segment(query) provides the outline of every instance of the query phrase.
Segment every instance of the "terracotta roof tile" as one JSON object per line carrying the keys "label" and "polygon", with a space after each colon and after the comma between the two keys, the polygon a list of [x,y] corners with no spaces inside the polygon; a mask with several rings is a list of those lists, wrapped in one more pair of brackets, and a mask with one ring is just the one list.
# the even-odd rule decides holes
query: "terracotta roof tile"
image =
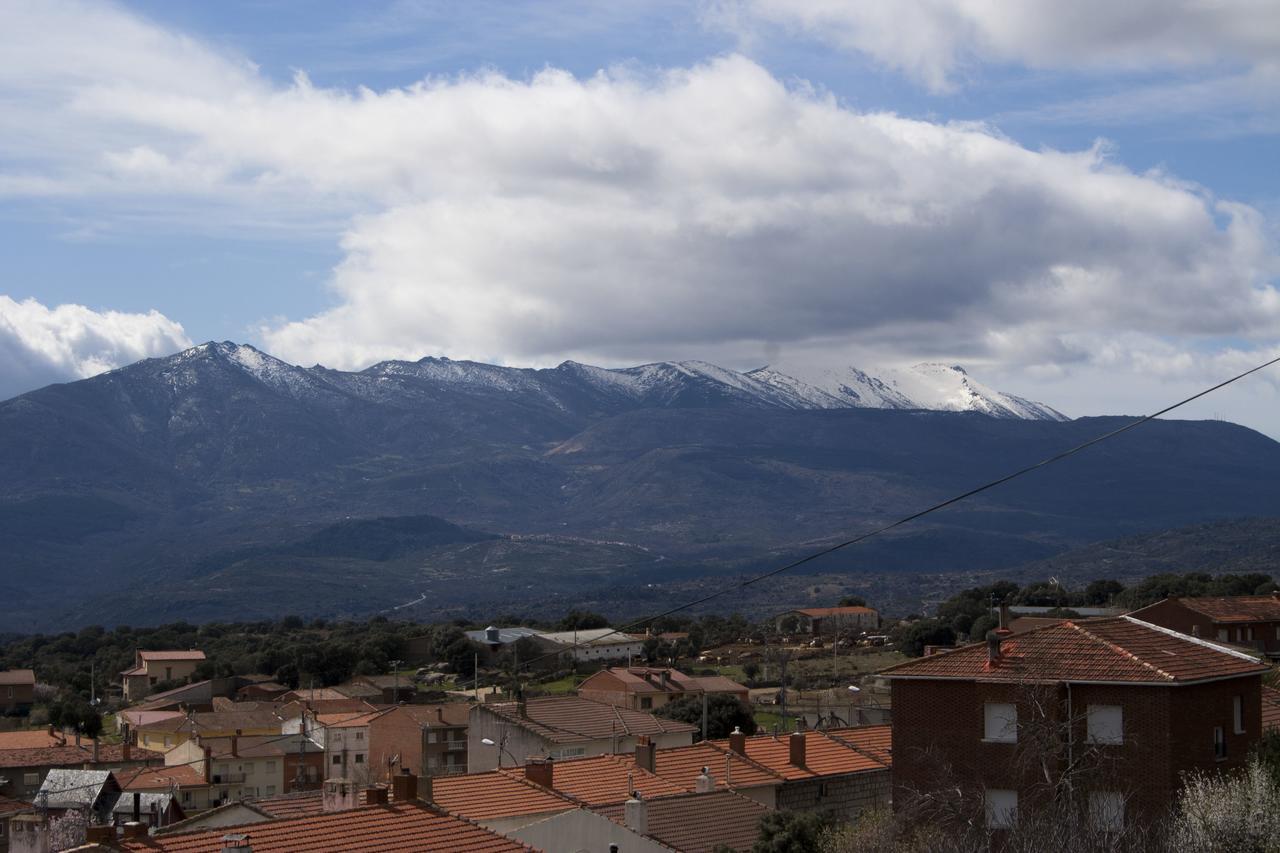
{"label": "terracotta roof tile", "polygon": [[35,809],[35,804],[0,795],[0,816],[8,815],[26,811],[30,811]]}
{"label": "terracotta roof tile", "polygon": [[1263,731],[1266,732],[1275,729],[1280,729],[1280,690],[1264,685],[1262,689],[1262,717]]}
{"label": "terracotta roof tile", "polygon": [[433,779],[432,800],[440,807],[452,813],[477,821],[500,817],[556,813],[576,808],[579,804],[556,793],[524,780],[521,772],[513,773],[497,770],[483,773],[437,777]]}
{"label": "terracotta roof tile", "polygon": [[1280,597],[1271,595],[1208,597],[1183,597],[1176,600],[1181,604],[1190,609],[1208,616],[1216,622],[1237,622],[1280,621]]}
{"label": "terracotta roof tile", "polygon": [[115,766],[122,764],[163,763],[163,757],[161,753],[132,746],[130,757],[126,763],[122,745],[99,743],[98,762],[94,762],[92,741],[84,738],[80,746],[76,746],[73,739],[69,739],[67,745],[36,748],[25,748],[9,749],[0,747],[0,768],[50,766],[79,767],[87,765],[93,767]]}
{"label": "terracotta roof tile", "polygon": [[167,790],[175,784],[180,788],[191,788],[204,787],[208,784],[205,780],[203,774],[193,766],[184,764],[172,766],[149,766],[113,771],[123,790]]}
{"label": "terracotta roof tile", "polygon": [[[771,809],[759,803],[731,792],[714,792],[702,794],[687,794],[647,800],[648,836],[684,853],[710,853],[720,844],[744,853],[751,850],[759,835],[761,817]],[[597,809],[599,813],[619,823],[624,823],[625,805],[617,804]]]}
{"label": "terracotta roof tile", "polygon": [[1225,677],[1261,674],[1270,668],[1248,654],[1146,623],[1129,616],[1081,620],[1069,620],[1004,639],[999,661],[989,662],[986,642],[898,664],[880,672],[884,677],[943,678],[972,679],[987,681],[1032,681],[1115,682],[1142,684],[1178,684]]}
{"label": "terracotta roof tile", "polygon": [[[811,731],[805,733],[805,761],[803,766],[791,764],[789,736],[758,735],[746,739],[746,758],[789,781],[888,769],[890,763],[876,758],[872,750],[864,750],[853,747],[858,737],[866,737],[869,742],[882,743],[887,725],[857,729],[845,729],[849,734],[836,738],[823,732]],[[727,749],[728,741],[722,740],[715,743]],[[855,732],[866,732],[862,736]]]}
{"label": "terracotta roof tile", "polygon": [[836,615],[866,615],[877,613],[873,608],[862,606],[847,606],[844,607],[807,608],[787,611],[793,613],[800,613],[812,617],[822,617]]}
{"label": "terracotta roof tile", "polygon": [[716,742],[702,742],[689,746],[656,750],[656,770],[658,775],[667,780],[682,785],[691,790],[695,788],[695,781],[704,767],[708,768],[718,790],[726,789],[726,782],[734,788],[746,788],[781,784],[782,777],[763,767],[747,760]]}
{"label": "terracotta roof tile", "polygon": [[200,661],[205,660],[205,653],[193,648],[185,651],[178,649],[171,651],[149,652],[138,652],[138,660],[147,661]]}
{"label": "terracotta roof tile", "polygon": [[[319,790],[306,791],[280,794],[268,797],[254,798],[244,801],[250,806],[274,818],[280,819],[323,814],[324,810],[323,803],[323,792]],[[367,788],[357,791],[358,802],[362,805],[368,805]]]}
{"label": "terracotta roof tile", "polygon": [[[588,805],[600,805],[625,801],[634,789],[648,797],[688,792],[692,788],[693,780],[683,783],[673,782],[639,768],[631,755],[600,755],[590,757],[553,761],[553,790]],[[525,771],[521,768],[500,770],[510,777],[523,779]]]}
{"label": "terracotta roof tile", "polygon": [[123,850],[138,851],[156,850],[171,853],[218,853],[223,847],[223,836],[234,833],[246,835],[254,853],[313,853],[317,851],[380,853],[419,850],[435,853],[504,853],[531,849],[478,826],[415,803],[394,803],[284,820],[275,820],[238,827],[224,827],[209,831],[169,834],[148,838],[119,840],[118,844]]}
{"label": "terracotta roof tile", "polygon": [[570,743],[609,738],[613,736],[652,735],[666,733],[693,733],[696,729],[690,724],[658,718],[651,714],[618,707],[574,696],[529,698],[526,705],[526,716],[519,716],[516,703],[497,703],[480,706],[509,722],[534,732],[545,739],[557,743]]}

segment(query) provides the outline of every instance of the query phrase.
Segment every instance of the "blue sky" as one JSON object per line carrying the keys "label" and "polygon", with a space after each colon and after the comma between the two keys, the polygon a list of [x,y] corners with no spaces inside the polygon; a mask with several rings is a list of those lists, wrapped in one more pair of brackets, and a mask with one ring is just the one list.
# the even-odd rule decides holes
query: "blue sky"
{"label": "blue sky", "polygon": [[[1280,18],[1270,3],[1236,0],[1207,13],[1193,2],[1056,4],[1027,0],[995,16],[976,0],[900,4],[741,2],[503,3],[52,2],[12,5],[16,27],[0,39],[0,135],[0,251],[5,261],[0,297],[0,397],[208,339],[248,341],[295,362],[358,368],[380,358],[442,355],[541,365],[569,357],[609,364],[694,357],[745,368],[781,351],[785,363],[961,361],[987,382],[1079,414],[1142,410],[1275,351],[1280,322],[1275,224],[1280,216]],[[1276,383],[1265,380],[1207,409],[1275,433]]]}

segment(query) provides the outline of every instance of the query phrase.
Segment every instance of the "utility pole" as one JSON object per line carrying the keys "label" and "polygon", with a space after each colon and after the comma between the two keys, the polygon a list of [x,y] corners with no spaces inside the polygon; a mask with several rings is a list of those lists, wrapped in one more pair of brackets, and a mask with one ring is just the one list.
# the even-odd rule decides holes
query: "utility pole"
{"label": "utility pole", "polygon": [[478,692],[478,652],[473,654],[473,698],[478,702],[480,698]]}
{"label": "utility pole", "polygon": [[703,741],[708,740],[708,695],[705,689],[702,692],[701,736]]}
{"label": "utility pole", "polygon": [[393,695],[393,702],[397,704],[400,702],[399,685],[399,667],[403,664],[403,660],[393,660],[389,662],[393,669],[395,687]]}

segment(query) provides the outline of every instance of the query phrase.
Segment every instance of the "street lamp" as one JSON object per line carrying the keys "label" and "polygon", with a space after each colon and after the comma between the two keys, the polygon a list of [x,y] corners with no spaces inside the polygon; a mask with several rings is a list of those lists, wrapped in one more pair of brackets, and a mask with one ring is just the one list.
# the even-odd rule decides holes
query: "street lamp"
{"label": "street lamp", "polygon": [[511,752],[506,747],[508,736],[508,732],[503,732],[498,742],[488,737],[483,737],[480,742],[487,746],[497,746],[499,751],[498,762],[498,767],[501,768],[502,755],[505,754],[511,757],[514,766],[518,766],[519,763]]}

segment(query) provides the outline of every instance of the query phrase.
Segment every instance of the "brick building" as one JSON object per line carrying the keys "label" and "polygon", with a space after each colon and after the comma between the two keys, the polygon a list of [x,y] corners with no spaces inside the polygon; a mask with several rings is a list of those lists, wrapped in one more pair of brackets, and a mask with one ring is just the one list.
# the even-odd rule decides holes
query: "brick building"
{"label": "brick building", "polygon": [[465,773],[467,769],[467,734],[470,706],[464,702],[438,705],[411,705],[399,706],[374,717],[369,724],[369,762],[380,780],[408,771],[417,775],[448,775]]}
{"label": "brick building", "polygon": [[1132,612],[1134,618],[1187,634],[1221,642],[1249,647],[1264,653],[1271,658],[1280,658],[1280,593],[1252,596],[1168,598]]}
{"label": "brick building", "polygon": [[1072,784],[1093,819],[1105,827],[1127,814],[1156,816],[1170,805],[1184,772],[1242,767],[1261,732],[1261,676],[1269,667],[1251,655],[1125,616],[1064,622],[1015,636],[993,634],[991,640],[900,664],[880,673],[891,681],[893,709],[893,778],[895,804],[909,801],[914,794],[949,788],[971,793],[973,809],[983,808],[989,826],[1000,827],[1059,782],[1064,766],[1073,766]]}
{"label": "brick building", "polygon": [[722,676],[694,677],[670,668],[634,667],[609,667],[591,675],[578,686],[577,694],[583,698],[637,711],[650,711],[687,697],[699,697],[705,694],[728,694],[747,702],[749,694],[747,687]]}

